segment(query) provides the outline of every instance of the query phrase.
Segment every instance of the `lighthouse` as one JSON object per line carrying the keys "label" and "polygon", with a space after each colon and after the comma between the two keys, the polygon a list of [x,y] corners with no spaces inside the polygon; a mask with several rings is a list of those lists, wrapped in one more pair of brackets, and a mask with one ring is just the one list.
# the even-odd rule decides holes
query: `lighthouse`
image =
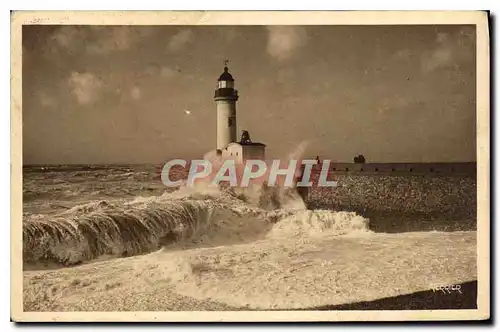
{"label": "lighthouse", "polygon": [[223,159],[231,159],[238,163],[242,163],[246,160],[251,159],[257,159],[264,160],[265,156],[265,144],[251,141],[249,132],[244,129],[238,142],[237,137],[236,103],[238,99],[238,92],[234,87],[234,79],[227,68],[228,60],[224,62],[224,71],[220,76],[217,82],[214,99],[216,103],[217,115],[217,151],[221,154]]}
{"label": "lighthouse", "polygon": [[227,66],[227,59],[224,63],[224,71],[220,76],[217,82],[214,99],[216,103],[217,111],[217,149],[221,150],[226,147],[229,143],[236,142],[236,103],[238,99],[238,93],[234,86],[234,80]]}

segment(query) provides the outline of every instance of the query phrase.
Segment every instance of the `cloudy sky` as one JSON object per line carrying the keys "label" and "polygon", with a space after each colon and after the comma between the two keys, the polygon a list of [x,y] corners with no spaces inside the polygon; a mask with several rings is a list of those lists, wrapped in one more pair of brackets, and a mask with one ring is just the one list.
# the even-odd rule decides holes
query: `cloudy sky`
{"label": "cloudy sky", "polygon": [[237,106],[238,135],[243,128],[249,131],[253,140],[268,144],[268,157],[285,156],[304,140],[308,142],[307,156],[327,158],[338,161],[351,161],[355,155],[364,154],[368,162],[437,162],[475,161],[475,31],[473,26],[229,26],[222,27],[176,26],[139,27],[68,26],[24,26],[23,32],[23,163],[138,163],[159,162],[175,157],[195,158],[216,147],[216,111],[213,96],[216,81],[223,68],[223,60],[227,57],[240,97]]}

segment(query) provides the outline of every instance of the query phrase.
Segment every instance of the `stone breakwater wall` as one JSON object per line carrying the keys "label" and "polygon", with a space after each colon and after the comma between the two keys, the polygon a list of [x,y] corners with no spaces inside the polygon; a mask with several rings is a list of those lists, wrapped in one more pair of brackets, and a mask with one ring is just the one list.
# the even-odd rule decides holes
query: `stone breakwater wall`
{"label": "stone breakwater wall", "polygon": [[364,175],[357,174],[333,174],[332,178],[338,182],[338,187],[317,187],[311,188],[308,195],[307,202],[310,208],[345,209],[356,211],[387,212],[452,215],[462,218],[476,218],[476,179],[472,176],[405,175]]}

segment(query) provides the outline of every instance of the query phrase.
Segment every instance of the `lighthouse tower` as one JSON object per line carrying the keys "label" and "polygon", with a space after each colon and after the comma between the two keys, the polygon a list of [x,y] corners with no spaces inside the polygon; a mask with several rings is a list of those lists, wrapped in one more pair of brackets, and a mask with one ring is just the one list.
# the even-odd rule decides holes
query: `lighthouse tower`
{"label": "lighthouse tower", "polygon": [[236,102],[238,99],[238,95],[237,90],[234,89],[234,80],[228,69],[227,64],[227,59],[224,63],[224,71],[220,76],[218,80],[214,98],[217,106],[217,149],[220,150],[224,149],[229,143],[236,142]]}

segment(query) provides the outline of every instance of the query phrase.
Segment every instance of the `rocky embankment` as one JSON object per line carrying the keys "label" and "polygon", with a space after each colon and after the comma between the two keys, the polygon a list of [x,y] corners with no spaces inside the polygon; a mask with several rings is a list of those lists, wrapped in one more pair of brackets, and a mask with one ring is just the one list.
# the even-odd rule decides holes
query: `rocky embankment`
{"label": "rocky embankment", "polygon": [[[476,200],[476,181],[474,177],[459,176],[393,175],[349,175],[342,174],[332,176],[338,183],[338,187],[319,187],[311,188],[308,197],[308,208],[355,211],[374,220],[376,224],[383,217],[392,216],[394,220],[380,228],[384,231],[392,230],[391,225],[396,229],[400,229],[402,224],[409,225],[403,219],[409,221],[420,220],[420,226],[403,227],[403,230],[471,230],[476,228],[477,211]],[[436,227],[436,220],[456,222],[453,226]],[[422,226],[428,221],[428,226]]]}

